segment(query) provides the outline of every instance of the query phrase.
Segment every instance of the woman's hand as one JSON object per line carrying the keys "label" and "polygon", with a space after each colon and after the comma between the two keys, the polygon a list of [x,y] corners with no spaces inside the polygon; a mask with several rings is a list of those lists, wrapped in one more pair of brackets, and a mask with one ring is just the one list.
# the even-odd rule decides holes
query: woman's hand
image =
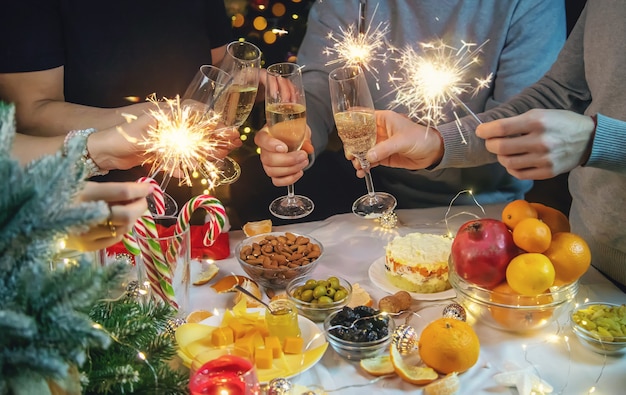
{"label": "woman's hand", "polygon": [[272,137],[269,133],[266,125],[256,133],[254,141],[257,146],[261,149],[260,158],[264,169],[267,175],[272,178],[273,185],[281,187],[290,185],[294,183],[304,175],[303,171],[309,164],[308,153],[313,153],[313,147],[310,140],[311,131],[307,125],[305,142],[300,150],[289,152],[286,144],[279,140]]}
{"label": "woman's hand", "polygon": [[78,202],[97,201],[102,200],[108,203],[110,214],[106,223],[93,226],[85,233],[69,235],[66,245],[71,249],[82,251],[93,251],[108,247],[122,240],[124,234],[130,231],[135,222],[147,209],[146,197],[154,191],[154,187],[147,183],[125,182],[106,182],[102,183],[88,182],[78,197]]}

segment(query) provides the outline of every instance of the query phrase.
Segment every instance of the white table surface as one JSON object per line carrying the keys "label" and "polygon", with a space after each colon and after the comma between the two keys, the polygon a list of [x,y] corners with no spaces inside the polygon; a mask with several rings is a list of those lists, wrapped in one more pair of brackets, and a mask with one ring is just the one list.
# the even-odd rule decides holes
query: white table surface
{"label": "white table surface", "polygon": [[[523,336],[496,330],[478,322],[473,325],[481,343],[479,360],[471,369],[460,375],[461,387],[459,394],[517,394],[517,389],[498,386],[493,379],[494,375],[512,367],[534,369],[537,374],[553,386],[555,394],[588,394],[593,388],[594,394],[626,394],[626,357],[605,357],[582,347],[569,327],[567,314],[563,314],[556,323],[542,331]],[[453,207],[448,214],[448,207],[398,211],[398,226],[392,229],[384,229],[376,221],[362,219],[352,214],[337,215],[322,221],[274,227],[277,231],[292,231],[313,236],[324,245],[324,254],[312,275],[322,278],[332,275],[338,275],[362,286],[376,301],[387,294],[372,283],[368,275],[369,266],[377,259],[384,256],[384,246],[394,237],[412,232],[444,233],[448,230],[454,234],[461,224],[473,218],[468,212],[483,217],[499,218],[503,206],[485,206],[486,215],[477,207]],[[356,362],[343,359],[329,346],[321,361],[310,369],[291,379],[292,383],[305,386],[319,385],[328,392],[349,395],[371,391],[377,394],[421,393],[421,387],[404,382],[398,376],[371,383],[373,377],[362,371]],[[229,232],[231,255],[227,259],[216,261],[220,270],[216,278],[206,285],[191,287],[191,309],[209,310],[233,307],[233,293],[217,294],[210,286],[216,279],[231,274],[245,275],[232,252],[245,235],[239,230]],[[626,303],[626,295],[596,270],[591,267],[581,280],[576,302],[595,301]],[[440,316],[442,308],[453,300],[441,301],[414,301],[412,306],[423,318],[412,318],[410,323],[417,328]],[[192,276],[201,268],[197,261],[192,269]],[[347,388],[342,387],[360,384],[366,386]]]}

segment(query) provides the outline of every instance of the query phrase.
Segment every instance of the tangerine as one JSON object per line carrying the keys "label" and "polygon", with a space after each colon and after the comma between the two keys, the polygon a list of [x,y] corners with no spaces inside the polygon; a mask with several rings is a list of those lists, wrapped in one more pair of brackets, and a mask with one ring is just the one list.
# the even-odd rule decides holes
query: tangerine
{"label": "tangerine", "polygon": [[255,221],[251,221],[246,223],[242,226],[242,230],[247,237],[254,236],[259,234],[268,233],[272,231],[272,222],[270,218],[265,220]]}
{"label": "tangerine", "polygon": [[425,395],[449,395],[456,394],[460,388],[460,380],[456,372],[454,372],[447,375],[441,379],[435,381],[425,386],[423,389]]}
{"label": "tangerine", "polygon": [[543,222],[547,224],[553,234],[560,232],[570,232],[570,225],[568,217],[565,214],[558,210],[540,203],[530,203],[531,206],[535,208],[538,214],[538,218]]}
{"label": "tangerine", "polygon": [[186,318],[187,323],[198,323],[209,317],[213,316],[214,315],[210,312],[206,310],[203,310],[199,309],[201,310],[196,310],[190,313]]}
{"label": "tangerine", "polygon": [[389,354],[390,360],[396,373],[405,381],[413,384],[420,385],[427,384],[436,380],[439,376],[437,372],[431,367],[425,366],[419,358],[419,354],[416,352],[406,355],[402,355],[395,345],[391,345]]}
{"label": "tangerine", "polygon": [[[490,306],[489,311],[494,320],[506,329],[517,331],[524,330],[530,330],[542,325],[547,320],[552,316],[552,309],[540,307],[536,309],[525,308],[528,306],[542,306],[549,305],[553,300],[548,290],[537,296],[524,296],[513,290],[508,283],[504,282],[494,288],[490,296],[490,300],[495,304],[511,306],[507,307]],[[517,309],[516,306],[525,306]]]}
{"label": "tangerine", "polygon": [[395,369],[391,361],[391,357],[387,354],[369,358],[362,359],[359,363],[360,367],[364,370],[369,374],[375,376],[380,376],[387,375],[395,373]]}
{"label": "tangerine", "polygon": [[583,238],[575,234],[568,232],[560,232],[553,236],[550,246],[544,253],[550,260],[554,266],[555,272],[555,278],[554,285],[559,285],[569,284],[575,281],[585,273],[591,264],[591,253],[588,245]]}
{"label": "tangerine", "polygon": [[555,277],[555,269],[548,257],[539,253],[522,253],[511,260],[506,271],[506,279],[509,286],[518,293],[529,296],[535,296],[540,294],[553,285]]}
{"label": "tangerine", "polygon": [[550,245],[552,237],[552,234],[548,225],[536,218],[525,218],[519,222],[513,230],[512,234],[514,243],[520,248],[527,252],[534,253],[542,253],[547,250]]}
{"label": "tangerine", "polygon": [[418,349],[423,362],[437,371],[444,374],[455,372],[461,373],[469,369],[477,362],[480,349],[480,342],[473,328],[466,322],[451,318],[442,317],[435,320],[428,324],[423,330],[420,336]]}
{"label": "tangerine", "polygon": [[504,208],[502,212],[502,221],[506,224],[509,229],[513,230],[520,221],[526,218],[538,218],[538,214],[536,209],[527,201],[522,199],[518,199],[511,202],[507,204]]}

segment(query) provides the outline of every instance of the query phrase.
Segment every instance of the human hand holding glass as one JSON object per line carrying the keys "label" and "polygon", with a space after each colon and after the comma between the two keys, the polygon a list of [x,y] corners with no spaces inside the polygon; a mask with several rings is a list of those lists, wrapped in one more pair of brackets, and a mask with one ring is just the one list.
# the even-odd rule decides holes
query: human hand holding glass
{"label": "human hand holding glass", "polygon": [[397,204],[396,198],[386,192],[375,192],[370,172],[370,165],[365,156],[369,149],[373,147],[376,141],[376,122],[373,101],[362,69],[357,66],[345,66],[333,70],[329,75],[329,84],[334,117],[339,136],[343,143],[346,152],[356,157],[365,172],[365,179],[368,193],[356,200],[353,204],[352,211],[359,216],[369,218],[377,218],[394,209]]}
{"label": "human hand holding glass", "polygon": [[[306,133],[306,109],[305,96],[300,66],[293,63],[279,63],[268,66],[267,71],[267,78],[265,88],[265,99],[266,119],[269,134],[287,145],[289,152],[299,150],[302,146]],[[314,204],[309,198],[299,195],[295,195],[294,184],[289,184],[287,195],[276,199],[270,204],[270,212],[278,218],[289,219],[301,218],[311,213],[314,208]]]}
{"label": "human hand holding glass", "polygon": [[[226,126],[237,130],[241,127],[251,112],[257,96],[261,63],[261,50],[253,44],[245,41],[234,41],[227,46],[225,55],[220,68],[232,76],[233,81],[215,105],[216,111],[222,114],[221,122]],[[227,156],[216,164],[223,177],[222,184],[232,183],[238,179],[241,171],[239,164],[231,158]]]}

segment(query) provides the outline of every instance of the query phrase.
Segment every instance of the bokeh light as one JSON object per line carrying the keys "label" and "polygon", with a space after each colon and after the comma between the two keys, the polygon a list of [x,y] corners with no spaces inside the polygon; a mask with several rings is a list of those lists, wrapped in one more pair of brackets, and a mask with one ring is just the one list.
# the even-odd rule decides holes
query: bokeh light
{"label": "bokeh light", "polygon": [[240,13],[236,13],[232,18],[232,26],[236,28],[239,28],[243,26],[245,21],[245,17]]}
{"label": "bokeh light", "polygon": [[268,24],[266,18],[262,16],[258,16],[254,19],[253,24],[254,28],[260,31],[265,30]]}
{"label": "bokeh light", "polygon": [[274,44],[277,38],[276,34],[271,31],[266,31],[263,35],[263,39],[266,44]]}
{"label": "bokeh light", "polygon": [[286,11],[286,8],[284,4],[282,3],[277,3],[272,6],[272,14],[277,17],[280,17],[284,15]]}

